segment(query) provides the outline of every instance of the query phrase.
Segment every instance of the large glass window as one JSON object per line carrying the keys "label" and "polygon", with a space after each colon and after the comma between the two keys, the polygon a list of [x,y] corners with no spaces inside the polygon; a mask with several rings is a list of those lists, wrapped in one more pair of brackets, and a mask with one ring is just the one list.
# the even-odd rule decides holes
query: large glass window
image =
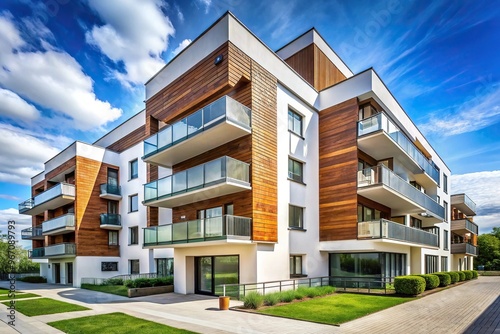
{"label": "large glass window", "polygon": [[441,259],[441,271],[444,272],[444,271],[448,271],[448,257],[442,256]]}
{"label": "large glass window", "polygon": [[425,273],[428,274],[432,273],[437,272],[439,271],[438,264],[438,256],[430,255],[425,255]]}
{"label": "large glass window", "polygon": [[[222,284],[235,284],[239,283],[239,256],[235,255],[229,256],[215,256],[199,257],[195,258],[196,268],[196,284],[195,289],[196,293],[200,293],[222,295]],[[234,287],[228,287],[226,290],[226,295],[231,295],[236,292]]]}
{"label": "large glass window", "polygon": [[302,136],[302,116],[290,109],[288,111],[288,129],[292,132],[300,136]]}
{"label": "large glass window", "polygon": [[302,256],[293,255],[291,256],[290,257],[290,277],[299,276],[303,275],[302,270]]}
{"label": "large glass window", "polygon": [[299,182],[303,182],[303,163],[289,158],[288,161],[288,178],[295,181]]}
{"label": "large glass window", "polygon": [[289,227],[293,228],[302,229],[304,228],[303,215],[303,210],[305,210],[301,207],[290,205],[289,206]]}
{"label": "large glass window", "polygon": [[406,254],[390,253],[330,253],[330,276],[355,277],[371,277],[375,278],[386,277],[393,277],[406,274]]}
{"label": "large glass window", "polygon": [[138,274],[140,273],[140,269],[139,260],[129,260],[129,270],[130,274]]}
{"label": "large glass window", "polygon": [[108,245],[111,246],[118,246],[118,231],[108,231]]}
{"label": "large glass window", "polygon": [[358,212],[358,222],[363,222],[380,220],[381,218],[381,211],[374,209],[368,207],[361,204],[358,204],[357,208]]}
{"label": "large glass window", "polygon": [[172,258],[158,258],[157,260],[156,258],[157,275],[163,277],[168,276],[172,276],[174,272],[173,261],[175,260]]}

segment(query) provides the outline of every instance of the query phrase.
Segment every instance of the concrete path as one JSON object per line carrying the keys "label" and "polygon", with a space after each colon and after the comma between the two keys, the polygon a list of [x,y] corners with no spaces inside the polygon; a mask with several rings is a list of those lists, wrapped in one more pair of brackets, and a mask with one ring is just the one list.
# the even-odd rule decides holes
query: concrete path
{"label": "concrete path", "polygon": [[[166,294],[130,299],[123,297],[92,291],[47,284],[29,284],[18,282],[17,286],[19,290],[35,293],[46,297],[69,302],[91,308],[89,311],[70,312],[61,314],[27,317],[16,313],[16,331],[3,322],[6,318],[6,309],[0,307],[0,333],[61,333],[45,323],[84,316],[117,312],[122,312],[140,318],[201,333],[334,333],[461,333],[466,330],[471,333],[500,333],[499,321],[500,317],[500,277],[482,277],[476,280],[352,321],[338,327],[234,311],[218,311],[218,298],[195,295]],[[241,305],[241,302],[231,301],[231,306]],[[0,282],[0,286],[5,286],[4,282]]]}

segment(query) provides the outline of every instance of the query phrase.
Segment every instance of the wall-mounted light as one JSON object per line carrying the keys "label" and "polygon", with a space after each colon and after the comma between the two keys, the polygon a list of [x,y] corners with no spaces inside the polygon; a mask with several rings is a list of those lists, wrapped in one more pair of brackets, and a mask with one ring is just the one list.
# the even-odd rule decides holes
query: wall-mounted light
{"label": "wall-mounted light", "polygon": [[223,60],[224,59],[222,54],[220,55],[219,55],[215,58],[214,63],[216,65],[220,64]]}

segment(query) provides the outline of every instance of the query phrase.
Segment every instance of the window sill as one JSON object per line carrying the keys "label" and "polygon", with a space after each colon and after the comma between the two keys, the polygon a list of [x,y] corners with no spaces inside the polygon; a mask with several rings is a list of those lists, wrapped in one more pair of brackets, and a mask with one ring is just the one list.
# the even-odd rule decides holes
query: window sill
{"label": "window sill", "polygon": [[308,230],[303,228],[297,227],[288,227],[288,230],[298,231],[305,232]]}
{"label": "window sill", "polygon": [[133,243],[135,244],[128,244],[128,246],[132,246],[139,245],[138,243]]}
{"label": "window sill", "polygon": [[299,181],[292,178],[288,178],[290,177],[286,178],[290,181],[306,186],[306,183],[302,182],[304,181]]}
{"label": "window sill", "polygon": [[133,211],[128,211],[128,213],[134,213],[139,211],[137,210]]}
{"label": "window sill", "polygon": [[291,274],[290,276],[291,280],[293,278],[307,278],[308,276],[309,275],[301,274]]}

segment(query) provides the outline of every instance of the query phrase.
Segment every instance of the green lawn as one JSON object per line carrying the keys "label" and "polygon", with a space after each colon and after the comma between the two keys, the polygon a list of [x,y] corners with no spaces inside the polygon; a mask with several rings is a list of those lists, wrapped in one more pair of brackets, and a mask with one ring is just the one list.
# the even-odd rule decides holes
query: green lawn
{"label": "green lawn", "polygon": [[122,285],[99,285],[83,284],[82,283],[81,288],[86,289],[103,292],[122,296],[128,297],[128,289],[126,286]]}
{"label": "green lawn", "polygon": [[159,333],[176,334],[195,333],[190,331],[175,328],[165,325],[137,318],[121,313],[112,313],[108,314],[83,317],[53,322],[47,324],[58,329],[66,333],[91,334],[122,334],[129,333],[154,334]]}
{"label": "green lawn", "polygon": [[[20,293],[16,292],[15,297],[14,299],[18,299],[34,297],[40,297],[39,295],[30,293]],[[9,294],[2,294],[4,295],[0,295],[0,301],[5,300],[11,300],[11,298],[7,295]]]}
{"label": "green lawn", "polygon": [[343,293],[338,293],[322,298],[317,298],[301,302],[297,302],[284,305],[271,307],[257,311],[260,313],[274,315],[289,318],[316,322],[337,325],[399,304],[414,300],[415,298],[355,294]]}
{"label": "green lawn", "polygon": [[[38,298],[40,299],[26,300],[16,301],[16,310],[25,315],[29,316],[33,316],[50,314],[77,311],[89,310],[88,308],[81,306],[47,298]],[[8,306],[10,304],[3,302],[4,305]]]}

